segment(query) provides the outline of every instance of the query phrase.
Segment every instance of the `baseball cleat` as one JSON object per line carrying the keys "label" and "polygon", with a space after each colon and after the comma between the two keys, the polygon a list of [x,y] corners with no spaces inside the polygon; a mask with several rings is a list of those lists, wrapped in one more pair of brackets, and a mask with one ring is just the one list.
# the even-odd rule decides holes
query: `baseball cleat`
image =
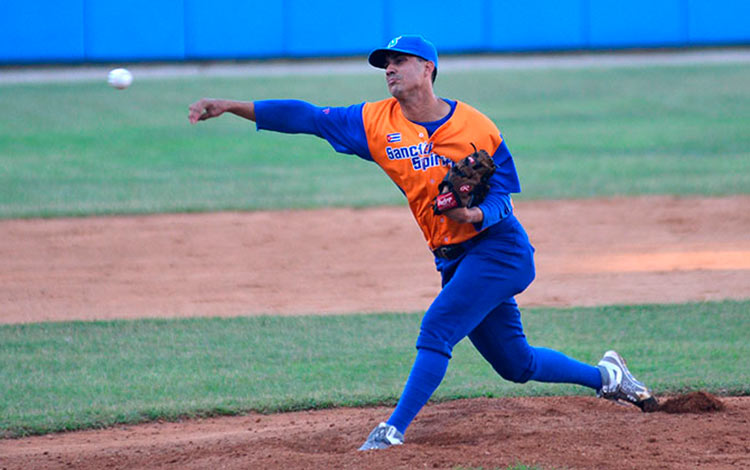
{"label": "baseball cleat", "polygon": [[397,430],[394,426],[384,423],[380,423],[369,435],[365,443],[358,449],[361,451],[381,449],[385,449],[394,445],[399,445],[403,444],[404,437],[402,433]]}
{"label": "baseball cleat", "polygon": [[621,400],[631,403],[637,406],[644,412],[649,412],[656,411],[658,403],[651,391],[641,382],[635,379],[628,369],[625,360],[616,352],[612,350],[606,352],[598,364],[602,377],[602,388],[597,392],[597,396],[617,402]]}

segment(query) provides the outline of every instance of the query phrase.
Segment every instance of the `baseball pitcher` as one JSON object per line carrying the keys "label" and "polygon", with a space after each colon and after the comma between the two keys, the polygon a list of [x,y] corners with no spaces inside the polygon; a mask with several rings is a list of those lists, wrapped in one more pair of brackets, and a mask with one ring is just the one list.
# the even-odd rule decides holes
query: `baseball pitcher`
{"label": "baseball pitcher", "polygon": [[418,35],[402,35],[370,53],[369,64],[384,70],[390,98],[343,107],[321,107],[297,100],[234,101],[203,98],[190,106],[189,117],[191,124],[229,112],[255,122],[258,130],[312,134],[327,140],[337,152],[356,155],[379,166],[402,191],[434,257],[435,264],[442,277],[442,289],[424,315],[416,342],[417,355],[395,411],[369,434],[360,450],[383,449],[403,443],[406,429],[443,380],[454,346],[466,336],[501,377],[519,383],[534,381],[578,384],[593,389],[603,398],[627,401],[649,412],[657,406],[650,390],[632,376],[620,354],[608,350],[596,367],[583,363],[554,350],[528,345],[514,296],[526,289],[535,277],[534,250],[522,225],[515,216],[510,194],[521,192],[517,171],[504,137],[490,119],[466,103],[437,96],[432,88],[439,68],[437,51],[431,42]]}

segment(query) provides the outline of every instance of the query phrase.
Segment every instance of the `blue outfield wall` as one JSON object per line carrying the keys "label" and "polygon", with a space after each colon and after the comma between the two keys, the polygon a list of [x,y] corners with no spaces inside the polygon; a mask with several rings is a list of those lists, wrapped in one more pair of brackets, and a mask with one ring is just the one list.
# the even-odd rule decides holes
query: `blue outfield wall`
{"label": "blue outfield wall", "polygon": [[421,33],[434,42],[442,53],[568,50],[656,47],[680,47],[750,43],[750,0],[465,0],[461,2],[444,0],[418,1],[374,0],[359,2],[336,0],[212,0],[133,0],[115,3],[109,0],[0,0],[0,64],[233,59],[361,55],[400,34]]}

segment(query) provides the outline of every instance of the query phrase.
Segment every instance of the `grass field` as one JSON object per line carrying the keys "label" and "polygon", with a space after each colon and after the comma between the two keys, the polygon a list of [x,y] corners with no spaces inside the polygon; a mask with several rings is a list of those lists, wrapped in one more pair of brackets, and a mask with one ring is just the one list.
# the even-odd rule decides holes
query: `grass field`
{"label": "grass field", "polygon": [[[142,80],[125,92],[115,92],[103,82],[0,86],[4,112],[0,117],[0,218],[188,211],[241,210],[403,204],[402,196],[373,164],[334,153],[327,143],[313,137],[255,133],[253,124],[232,116],[194,126],[187,123],[187,105],[203,95],[240,99],[299,98],[337,106],[386,97],[381,74],[369,76],[300,77]],[[419,314],[388,314],[329,317],[205,319],[0,325],[0,434],[10,436],[95,427],[160,418],[396,402],[413,359]],[[439,76],[437,92],[475,105],[498,123],[515,155],[527,199],[570,198],[653,194],[712,195],[747,194],[750,188],[750,64],[602,69],[457,72]],[[748,301],[698,304],[525,311],[525,323],[531,342],[557,348],[584,361],[596,361],[605,346],[615,346],[637,366],[635,373],[661,392],[700,389],[729,394],[750,394],[750,373],[741,358],[748,357]],[[472,348],[462,342],[436,398],[591,393],[578,387],[535,384],[514,385],[498,379]]]}
{"label": "grass field", "polygon": [[[187,122],[187,106],[202,95],[238,99],[296,98],[322,104],[345,105],[387,97],[382,75],[375,71],[370,75],[255,78],[182,78],[137,81],[128,91],[113,91],[104,81],[50,84],[0,85],[5,112],[0,117],[0,218],[125,213],[293,208],[329,206],[403,204],[401,194],[376,166],[355,157],[335,153],[325,141],[311,136],[291,136],[255,131],[253,123],[231,116],[193,126]],[[479,108],[498,124],[515,156],[524,190],[519,198],[539,199],[651,194],[690,194],[723,195],[749,191],[750,183],[750,64],[557,70],[507,70],[445,73],[436,81],[439,95],[458,98]]]}
{"label": "grass field", "polygon": [[[386,314],[345,316],[267,317],[53,323],[0,326],[0,417],[0,434],[13,436],[111,425],[163,418],[239,413],[250,410],[268,412],[381,403],[395,404],[415,355],[414,342],[419,329],[420,314]],[[723,394],[750,394],[750,371],[742,359],[750,354],[745,332],[750,331],[749,301],[678,305],[561,309],[526,309],[523,316],[529,342],[552,347],[589,363],[599,360],[604,347],[615,347],[635,365],[633,372],[661,393],[700,389]],[[448,374],[433,399],[444,400],[462,397],[591,394],[590,390],[578,386],[535,383],[520,385],[501,380],[465,340],[456,349]]]}

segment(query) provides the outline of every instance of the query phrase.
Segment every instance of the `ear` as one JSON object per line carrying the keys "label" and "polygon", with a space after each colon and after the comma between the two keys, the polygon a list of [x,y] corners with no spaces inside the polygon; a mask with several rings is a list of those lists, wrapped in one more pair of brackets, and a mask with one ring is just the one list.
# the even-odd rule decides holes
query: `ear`
{"label": "ear", "polygon": [[431,61],[425,61],[426,66],[425,69],[425,75],[427,79],[431,81],[432,74],[435,67],[434,63]]}

